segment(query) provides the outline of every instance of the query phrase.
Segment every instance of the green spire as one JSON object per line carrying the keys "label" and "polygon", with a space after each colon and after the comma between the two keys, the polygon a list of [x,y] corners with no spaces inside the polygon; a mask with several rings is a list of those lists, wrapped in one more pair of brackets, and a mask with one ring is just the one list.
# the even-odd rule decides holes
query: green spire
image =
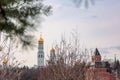
{"label": "green spire", "polygon": [[100,56],[100,54],[97,48],[96,47],[94,54],[96,56]]}

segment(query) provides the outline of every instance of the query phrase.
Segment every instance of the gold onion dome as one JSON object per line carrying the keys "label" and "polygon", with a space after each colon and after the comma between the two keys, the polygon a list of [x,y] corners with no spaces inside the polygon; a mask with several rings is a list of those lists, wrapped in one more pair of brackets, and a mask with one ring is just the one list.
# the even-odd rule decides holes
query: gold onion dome
{"label": "gold onion dome", "polygon": [[40,39],[38,41],[39,44],[43,44],[44,41],[42,37],[40,37]]}
{"label": "gold onion dome", "polygon": [[4,59],[2,63],[5,65],[7,64],[8,60],[6,59]]}
{"label": "gold onion dome", "polygon": [[39,44],[43,44],[44,43],[44,39],[42,37],[42,33],[40,33],[40,39],[38,41]]}
{"label": "gold onion dome", "polygon": [[55,52],[55,49],[53,48],[51,48],[50,52]]}

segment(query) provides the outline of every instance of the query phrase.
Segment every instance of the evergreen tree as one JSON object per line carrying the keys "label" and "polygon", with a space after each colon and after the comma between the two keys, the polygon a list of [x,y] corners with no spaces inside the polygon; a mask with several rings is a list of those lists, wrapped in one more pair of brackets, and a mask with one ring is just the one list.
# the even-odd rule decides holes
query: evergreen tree
{"label": "evergreen tree", "polygon": [[30,45],[32,37],[33,36],[29,35],[30,30],[32,31],[36,29],[35,25],[34,27],[34,23],[33,21],[36,15],[44,15],[48,16],[50,14],[51,10],[51,6],[48,6],[43,4],[43,0],[0,0],[0,34],[1,32],[6,33],[7,37],[11,37],[18,38],[16,39],[20,41],[24,44],[22,45]]}

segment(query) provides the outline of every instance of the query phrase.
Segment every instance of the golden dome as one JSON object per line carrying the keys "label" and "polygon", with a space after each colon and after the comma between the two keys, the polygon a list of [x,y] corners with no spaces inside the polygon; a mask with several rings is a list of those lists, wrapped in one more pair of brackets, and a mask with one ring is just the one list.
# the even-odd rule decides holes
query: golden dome
{"label": "golden dome", "polygon": [[19,73],[19,70],[17,68],[16,73]]}
{"label": "golden dome", "polygon": [[2,63],[5,65],[7,64],[8,60],[6,59],[4,59]]}
{"label": "golden dome", "polygon": [[39,44],[43,44],[44,40],[42,37],[42,33],[40,33],[40,39],[38,41]]}
{"label": "golden dome", "polygon": [[40,39],[38,41],[39,44],[43,44],[44,41],[42,37],[40,37]]}
{"label": "golden dome", "polygon": [[55,52],[55,49],[53,48],[51,48],[50,52]]}

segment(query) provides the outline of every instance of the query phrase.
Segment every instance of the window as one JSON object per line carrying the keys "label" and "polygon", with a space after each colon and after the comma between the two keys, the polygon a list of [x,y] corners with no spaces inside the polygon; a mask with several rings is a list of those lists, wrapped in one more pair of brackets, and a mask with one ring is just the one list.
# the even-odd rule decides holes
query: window
{"label": "window", "polygon": [[45,56],[42,55],[38,55],[39,58],[43,58]]}

